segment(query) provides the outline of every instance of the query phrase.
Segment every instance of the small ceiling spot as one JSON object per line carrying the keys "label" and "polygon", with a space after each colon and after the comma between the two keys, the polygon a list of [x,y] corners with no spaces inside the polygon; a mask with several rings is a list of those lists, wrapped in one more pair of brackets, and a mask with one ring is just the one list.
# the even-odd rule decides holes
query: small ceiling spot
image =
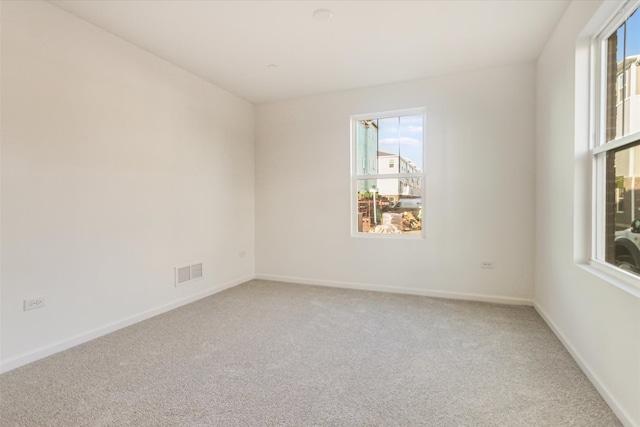
{"label": "small ceiling spot", "polygon": [[267,67],[270,69],[274,69],[278,68],[278,65],[276,64],[269,64]]}
{"label": "small ceiling spot", "polygon": [[313,12],[313,17],[317,20],[322,21],[326,21],[332,18],[333,17],[333,13],[331,10],[327,9],[318,9]]}

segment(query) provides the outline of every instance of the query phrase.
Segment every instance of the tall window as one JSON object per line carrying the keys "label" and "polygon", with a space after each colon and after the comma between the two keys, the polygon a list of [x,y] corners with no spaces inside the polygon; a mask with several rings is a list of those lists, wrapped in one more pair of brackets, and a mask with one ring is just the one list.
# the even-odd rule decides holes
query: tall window
{"label": "tall window", "polygon": [[352,234],[364,236],[414,235],[421,238],[424,194],[424,110],[418,109],[378,114],[360,115],[351,117],[352,127]]}
{"label": "tall window", "polygon": [[637,8],[640,3],[636,0],[622,12],[596,42],[595,48],[599,55],[598,85],[600,89],[596,110],[597,123],[594,127],[596,142],[593,152],[596,166],[596,225],[595,258],[640,276],[640,13]]}

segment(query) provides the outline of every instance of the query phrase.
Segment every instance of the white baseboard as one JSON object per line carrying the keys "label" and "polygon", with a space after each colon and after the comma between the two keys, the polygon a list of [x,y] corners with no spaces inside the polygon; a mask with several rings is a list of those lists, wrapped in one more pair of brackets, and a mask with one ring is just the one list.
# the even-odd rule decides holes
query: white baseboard
{"label": "white baseboard", "polygon": [[89,331],[61,341],[15,357],[1,363],[0,366],[0,374],[73,347],[142,321],[201,299],[246,282],[256,277],[252,275],[229,282],[211,287],[205,290],[189,296],[161,306],[143,312]]}
{"label": "white baseboard", "polygon": [[262,274],[257,274],[256,279],[294,283],[340,288],[363,290],[392,293],[434,297],[438,298],[455,299],[515,305],[522,305],[533,306],[533,301],[529,299],[490,295],[429,290],[414,288],[404,288],[365,284],[349,282],[342,282],[312,279],[286,276]]}
{"label": "white baseboard", "polygon": [[534,303],[534,308],[539,314],[558,338],[599,393],[625,427],[640,427],[640,424],[634,423],[632,417],[627,413],[589,365],[572,344],[556,325],[548,314],[538,303]]}

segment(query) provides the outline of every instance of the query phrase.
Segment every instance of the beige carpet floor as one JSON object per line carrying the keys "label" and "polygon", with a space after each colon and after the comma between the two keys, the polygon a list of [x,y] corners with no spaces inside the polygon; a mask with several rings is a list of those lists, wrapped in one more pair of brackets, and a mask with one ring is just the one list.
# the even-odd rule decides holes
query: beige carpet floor
{"label": "beige carpet floor", "polygon": [[618,426],[618,420],[533,308],[309,286],[255,280],[9,372],[0,376],[0,425],[5,426],[587,426]]}

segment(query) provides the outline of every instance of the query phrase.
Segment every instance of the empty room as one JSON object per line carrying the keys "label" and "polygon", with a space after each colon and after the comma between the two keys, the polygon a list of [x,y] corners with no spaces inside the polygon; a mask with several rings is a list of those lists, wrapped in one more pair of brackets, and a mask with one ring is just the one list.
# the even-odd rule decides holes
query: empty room
{"label": "empty room", "polygon": [[613,426],[640,427],[640,214],[640,83],[640,0],[245,1],[147,0],[1,0],[0,11],[0,426]]}

